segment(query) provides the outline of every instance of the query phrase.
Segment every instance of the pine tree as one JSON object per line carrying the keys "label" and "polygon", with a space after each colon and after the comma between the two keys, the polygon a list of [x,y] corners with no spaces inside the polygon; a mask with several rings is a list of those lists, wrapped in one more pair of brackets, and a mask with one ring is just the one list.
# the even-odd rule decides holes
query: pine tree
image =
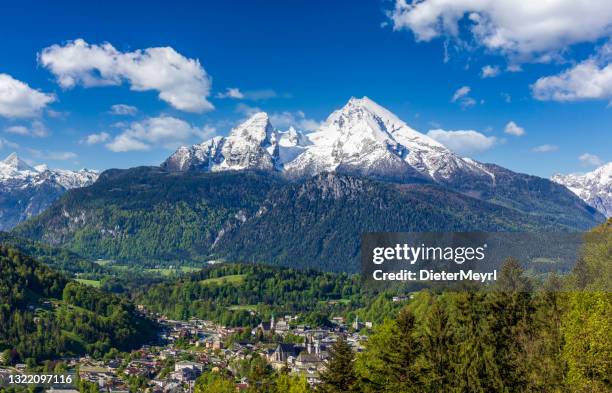
{"label": "pine tree", "polygon": [[347,342],[344,337],[339,337],[330,350],[330,359],[324,372],[320,376],[322,383],[319,391],[327,393],[343,393],[353,391],[356,380],[354,368],[354,362],[355,356],[353,351]]}
{"label": "pine tree", "polygon": [[429,304],[428,313],[424,320],[424,324],[421,341],[423,349],[423,354],[427,376],[425,383],[427,391],[444,392],[449,392],[453,377],[452,370],[452,364],[455,358],[453,351],[453,331],[448,313],[444,305],[438,297],[434,296],[429,299]]}
{"label": "pine tree", "polygon": [[422,351],[421,346],[415,333],[416,321],[414,314],[409,310],[405,308],[399,314],[396,320],[385,322],[368,340],[365,353],[360,356],[358,364],[360,379],[360,387],[365,392],[387,392],[391,393],[420,392],[424,390],[424,381],[426,377],[421,357]]}

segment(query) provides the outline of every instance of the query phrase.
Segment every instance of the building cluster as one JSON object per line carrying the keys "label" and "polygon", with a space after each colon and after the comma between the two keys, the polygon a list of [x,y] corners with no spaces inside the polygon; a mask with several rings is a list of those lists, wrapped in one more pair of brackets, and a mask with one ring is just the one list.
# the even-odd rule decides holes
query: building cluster
{"label": "building cluster", "polygon": [[[360,351],[366,338],[350,328],[364,328],[365,324],[358,321],[348,324],[340,317],[332,318],[333,326],[314,328],[297,324],[297,316],[288,316],[263,322],[249,332],[239,328],[229,328],[207,321],[192,319],[188,321],[173,321],[158,315],[157,319],[164,328],[159,334],[164,345],[154,346],[145,346],[127,356],[121,355],[114,359],[98,360],[87,357],[72,359],[62,359],[68,368],[78,370],[80,379],[97,385],[100,392],[125,393],[137,383],[140,390],[152,393],[166,393],[191,392],[198,377],[204,372],[220,372],[235,376],[237,391],[247,390],[251,383],[245,376],[241,376],[238,368],[241,361],[250,359],[257,354],[277,370],[286,369],[292,374],[305,377],[309,383],[316,385],[328,359],[330,346],[342,335],[356,351]],[[68,389],[49,389],[48,392],[70,393],[75,391]],[[250,339],[241,341],[229,337],[249,337]]]}

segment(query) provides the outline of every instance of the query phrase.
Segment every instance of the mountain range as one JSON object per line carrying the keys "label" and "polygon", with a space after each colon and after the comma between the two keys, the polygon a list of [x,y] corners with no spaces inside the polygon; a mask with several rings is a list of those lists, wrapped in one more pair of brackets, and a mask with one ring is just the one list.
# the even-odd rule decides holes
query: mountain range
{"label": "mountain range", "polygon": [[447,183],[466,176],[493,185],[496,177],[486,166],[472,160],[460,157],[437,141],[413,129],[393,114],[365,96],[361,99],[353,98],[342,108],[333,112],[319,129],[309,134],[304,134],[293,129],[283,132],[274,129],[267,114],[263,112],[257,113],[236,128],[232,129],[228,137],[217,137],[190,147],[181,147],[162,164],[163,168],[179,171],[200,170],[213,172],[218,171],[253,169],[278,172],[290,179],[302,179],[326,172],[332,172],[363,176],[385,180],[433,182]]}
{"label": "mountain range", "polygon": [[8,230],[26,219],[37,215],[45,209],[65,192],[70,189],[87,186],[93,183],[100,174],[96,171],[84,169],[78,171],[73,171],[57,169],[50,169],[45,165],[31,166],[19,158],[17,153],[13,153],[0,162],[0,230]]}
{"label": "mountain range", "polygon": [[342,108],[334,112],[317,131],[305,135],[294,129],[283,132],[276,130],[265,113],[258,113],[232,130],[227,137],[218,137],[190,147],[181,147],[160,166],[104,171],[92,186],[70,190],[41,214],[18,226],[14,231],[18,235],[64,247],[90,258],[110,258],[132,263],[157,265],[174,261],[204,261],[212,259],[257,262],[340,271],[357,271],[360,234],[367,231],[572,231],[588,229],[603,221],[605,217],[565,187],[549,180],[519,173],[459,156],[436,141],[411,128],[391,113],[367,98],[353,98]]}
{"label": "mountain range", "polygon": [[551,180],[565,186],[586,202],[597,209],[607,217],[612,217],[612,161],[592,171],[585,174],[571,174],[567,175],[557,174],[552,177]]}

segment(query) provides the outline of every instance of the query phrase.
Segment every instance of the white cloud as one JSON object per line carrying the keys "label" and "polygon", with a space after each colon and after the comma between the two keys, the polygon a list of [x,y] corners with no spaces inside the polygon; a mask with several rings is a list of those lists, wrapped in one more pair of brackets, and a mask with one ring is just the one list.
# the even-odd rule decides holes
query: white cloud
{"label": "white cloud", "polygon": [[46,112],[49,117],[59,119],[64,119],[68,117],[69,116],[69,112],[55,111],[56,110],[47,109]]}
{"label": "white cloud", "polygon": [[469,86],[462,86],[454,93],[451,99],[451,102],[457,102],[464,110],[473,106],[477,103],[475,99],[469,96],[471,89]]}
{"label": "white cloud", "polygon": [[521,127],[513,121],[509,121],[506,125],[504,129],[504,132],[511,135],[518,136],[522,136],[526,133],[523,127]]}
{"label": "white cloud", "polygon": [[450,149],[460,154],[468,154],[482,152],[492,148],[498,142],[496,137],[492,136],[486,136],[474,130],[453,130],[433,129],[428,132],[427,135],[441,143]]}
{"label": "white cloud", "polygon": [[572,67],[556,75],[539,78],[531,87],[534,97],[539,100],[568,101],[573,101],[595,99],[612,99],[612,44],[609,43],[599,48],[596,54]]}
{"label": "white cloud", "polygon": [[211,80],[198,60],[185,57],[170,47],[157,47],[129,52],[120,52],[107,42],[101,45],[89,44],[80,38],[62,45],[53,45],[44,49],[39,55],[39,63],[47,68],[55,75],[60,86],[66,90],[79,85],[86,87],[117,85],[127,81],[133,91],[143,91],[154,90],[159,92],[159,97],[177,109],[189,112],[203,112],[214,108],[207,98],[210,94]]}
{"label": "white cloud", "polygon": [[[264,89],[260,90],[256,90],[246,91],[244,93],[244,98],[256,101],[260,100],[264,100],[278,97],[279,95],[275,90],[269,89]],[[282,96],[285,97],[289,97],[286,94]]]}
{"label": "white cloud", "polygon": [[241,113],[247,117],[249,117],[257,113],[263,111],[258,107],[254,107],[243,103],[239,103],[236,107],[235,110],[237,113]]}
{"label": "white cloud", "polygon": [[461,98],[467,96],[471,90],[472,89],[468,86],[463,86],[457,90],[452,97],[451,102],[455,102]]}
{"label": "white cloud", "polygon": [[174,148],[194,137],[204,138],[211,135],[216,129],[206,126],[202,128],[193,127],[188,123],[180,119],[168,116],[161,116],[146,119],[142,121],[133,122],[120,134],[114,137],[106,146],[109,150],[116,152],[124,152],[136,150],[147,150],[155,146],[161,146],[170,149]]}
{"label": "white cloud", "polygon": [[48,130],[44,124],[38,120],[34,120],[29,127],[22,125],[18,125],[7,127],[5,130],[6,132],[18,135],[27,136],[43,137],[49,134]]}
{"label": "white cloud", "polygon": [[506,103],[510,103],[512,102],[512,98],[510,94],[508,93],[502,92],[500,94]]}
{"label": "white cloud", "polygon": [[0,150],[6,148],[4,147],[8,148],[15,149],[19,147],[18,144],[14,143],[10,141],[0,137]]}
{"label": "white cloud", "polygon": [[281,129],[288,128],[292,126],[297,129],[307,131],[314,131],[319,127],[321,123],[313,119],[307,118],[303,111],[299,111],[293,112],[285,111],[284,112],[274,113],[270,115],[270,120],[273,126]]}
{"label": "white cloud", "polygon": [[34,149],[27,149],[29,153],[33,156],[38,159],[52,160],[63,161],[76,159],[78,156],[75,152],[61,151],[46,151],[48,150],[43,151]]}
{"label": "white cloud", "polygon": [[612,21],[612,3],[608,0],[591,0],[587,1],[567,0],[548,0],[544,1],[518,0],[426,0],[416,1],[396,0],[394,8],[389,14],[395,30],[407,29],[412,31],[417,41],[429,41],[437,37],[444,36],[460,41],[463,29],[469,32],[476,44],[516,59],[531,60],[546,60],[552,58],[569,45],[584,42],[593,42],[600,38],[610,36]]}
{"label": "white cloud", "polygon": [[588,153],[585,153],[581,155],[580,154],[579,159],[584,166],[600,166],[604,164],[604,161],[596,155]]}
{"label": "white cloud", "polygon": [[226,92],[221,92],[216,95],[216,97],[222,99],[227,98],[236,99],[240,99],[244,98],[244,94],[238,89],[240,88],[226,88]]}
{"label": "white cloud", "polygon": [[8,74],[0,73],[0,116],[11,118],[25,118],[38,116],[41,110],[56,99],[54,95],[41,92],[32,88],[25,83],[15,79]]}
{"label": "white cloud", "polygon": [[532,152],[537,153],[546,153],[551,152],[558,151],[559,147],[555,145],[548,144],[544,144],[535,147],[531,149]]}
{"label": "white cloud", "polygon": [[138,111],[138,108],[129,105],[123,104],[114,104],[116,105],[112,105],[110,109],[110,113],[114,115],[120,115],[131,116],[135,115]]}
{"label": "white cloud", "polygon": [[105,142],[109,140],[110,136],[108,133],[104,132],[99,132],[101,133],[87,135],[87,136],[79,142],[85,144],[89,145],[93,145]]}
{"label": "white cloud", "polygon": [[72,152],[47,152],[46,155],[47,158],[53,160],[70,160],[75,159],[78,157],[76,153]]}
{"label": "white cloud", "polygon": [[499,67],[500,66],[496,66],[484,65],[486,66],[482,67],[481,74],[481,78],[491,78],[495,77],[499,75],[501,71]]}

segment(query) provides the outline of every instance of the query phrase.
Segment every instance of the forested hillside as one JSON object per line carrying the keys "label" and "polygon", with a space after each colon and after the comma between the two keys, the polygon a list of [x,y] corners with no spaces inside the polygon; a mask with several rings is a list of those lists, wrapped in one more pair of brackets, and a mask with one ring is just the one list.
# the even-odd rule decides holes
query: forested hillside
{"label": "forested hillside", "polygon": [[108,270],[102,266],[84,258],[77,254],[64,248],[52,246],[45,243],[33,241],[29,239],[17,236],[11,233],[0,231],[0,244],[11,247],[19,251],[36,259],[57,271],[63,272],[69,274],[82,274],[93,277],[108,274]]}
{"label": "forested hillside", "polygon": [[206,173],[184,174],[166,172],[154,167],[141,167],[128,170],[110,170],[103,173],[95,184],[89,187],[71,191],[44,213],[19,227],[16,233],[32,239],[37,239],[55,245],[64,245],[78,253],[91,258],[106,258],[137,262],[144,265],[154,265],[167,261],[201,260],[207,256],[212,245],[224,225],[232,225],[247,215],[252,214],[276,181],[271,177],[248,173],[210,174]]}
{"label": "forested hillside", "polygon": [[603,242],[587,243],[582,258],[568,277],[551,276],[542,288],[535,288],[516,260],[506,261],[494,290],[485,292],[443,292],[421,291],[395,318],[380,325],[367,341],[365,351],[357,355],[354,364],[350,361],[354,355],[340,354],[330,364],[321,391],[387,392],[608,392],[612,390],[611,340],[609,330],[612,325],[612,295],[609,288],[612,269],[612,220],[593,231],[608,234]]}
{"label": "forested hillside", "polygon": [[154,329],[152,323],[140,316],[126,300],[77,283],[45,266],[34,259],[11,247],[0,245],[0,323],[0,350],[4,350],[9,363],[23,362],[28,359],[39,360],[87,353],[99,355],[107,352],[112,348],[126,350],[142,344],[153,337]]}
{"label": "forested hillside", "polygon": [[[214,320],[225,325],[236,326],[252,326],[262,320],[268,320],[272,315],[301,314],[303,318],[302,322],[323,323],[328,323],[331,316],[352,315],[358,309],[370,304],[375,298],[376,293],[364,291],[359,276],[342,273],[326,273],[310,270],[300,270],[259,265],[224,264],[210,267],[174,282],[158,284],[144,289],[136,297],[137,303],[146,305],[149,310],[160,313],[174,319],[187,319],[191,317]],[[385,310],[388,316],[392,316],[397,309],[392,307]]]}
{"label": "forested hillside", "polygon": [[[69,192],[41,215],[20,225],[13,233],[17,235],[64,247],[94,261],[99,258],[147,267],[182,264],[197,264],[214,258],[234,262],[253,262],[322,270],[356,272],[358,268],[357,253],[361,233],[368,231],[567,231],[585,229],[595,223],[596,214],[589,212],[577,198],[544,197],[545,190],[538,180],[522,185],[516,206],[486,202],[435,184],[399,184],[339,174],[323,174],[298,182],[288,182],[271,173],[232,171],[220,173],[186,172],[167,172],[157,167],[142,167],[126,170],[110,170],[103,173],[94,185]],[[549,214],[550,210],[567,212],[574,221],[561,214]],[[537,208],[544,203],[548,209]]]}

